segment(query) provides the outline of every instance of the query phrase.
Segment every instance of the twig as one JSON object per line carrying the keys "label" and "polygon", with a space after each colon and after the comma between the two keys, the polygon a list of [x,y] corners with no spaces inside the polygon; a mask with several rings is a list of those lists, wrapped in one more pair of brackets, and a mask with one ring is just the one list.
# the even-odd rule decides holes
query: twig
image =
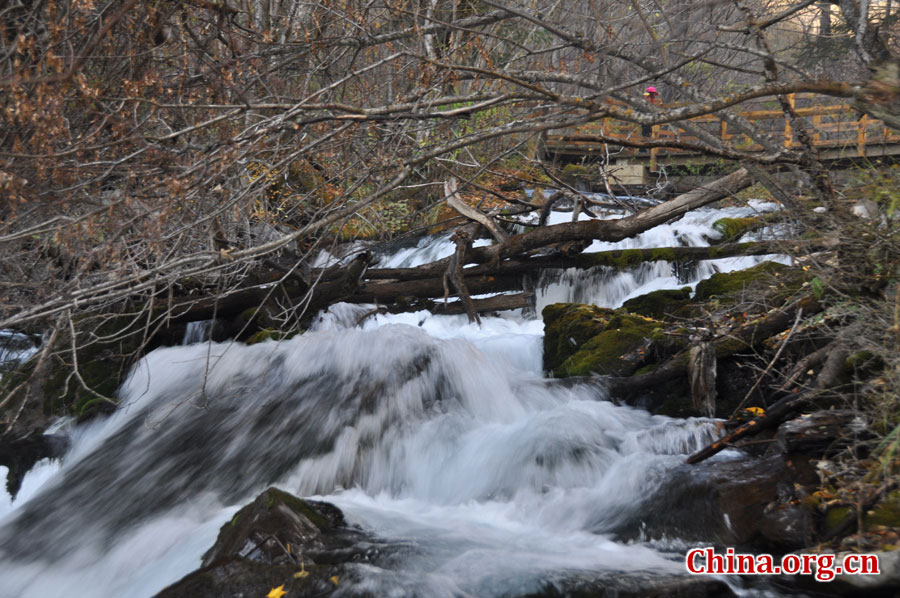
{"label": "twig", "polygon": [[776,353],[765,369],[734,410],[731,418],[746,405],[753,393],[759,386],[764,378],[769,373],[787,345],[791,337],[796,330],[801,320],[803,313],[803,309],[799,308],[795,320],[785,339],[783,340]]}

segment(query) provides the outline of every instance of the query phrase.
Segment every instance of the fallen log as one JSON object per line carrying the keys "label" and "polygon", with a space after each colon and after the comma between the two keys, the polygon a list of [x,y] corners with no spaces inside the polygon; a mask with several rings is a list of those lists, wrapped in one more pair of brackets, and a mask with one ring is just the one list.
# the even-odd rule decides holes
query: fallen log
{"label": "fallen log", "polygon": [[[524,292],[513,294],[500,294],[492,297],[480,299],[472,299],[472,306],[477,313],[484,313],[533,307],[534,301],[534,292]],[[386,311],[390,313],[400,313],[413,311],[426,310],[437,315],[455,315],[467,313],[465,305],[459,300],[449,302],[426,300],[399,301],[386,307]]]}
{"label": "fallen log", "polygon": [[[746,324],[733,330],[727,335],[712,340],[711,345],[717,359],[729,356],[739,351],[757,347],[765,340],[790,328],[799,310],[803,310],[803,314],[812,315],[824,309],[814,297],[805,297],[798,301],[770,313],[755,321]],[[611,393],[621,396],[633,396],[668,383],[673,379],[689,375],[690,350],[685,350],[670,359],[651,372],[627,377],[607,379],[607,387]]]}
{"label": "fallen log", "polygon": [[[560,253],[544,256],[513,258],[495,264],[481,264],[463,269],[465,276],[488,274],[512,274],[551,268],[565,269],[570,268],[587,269],[600,266],[621,269],[637,266],[644,262],[662,261],[681,262],[740,256],[751,256],[777,254],[801,255],[832,249],[834,245],[833,241],[826,239],[810,240],[777,240],[727,244],[708,247],[669,247],[616,250],[581,254],[570,256]],[[369,280],[399,279],[410,280],[430,278],[438,275],[447,269],[432,264],[411,268],[392,268],[370,269],[365,277]]]}

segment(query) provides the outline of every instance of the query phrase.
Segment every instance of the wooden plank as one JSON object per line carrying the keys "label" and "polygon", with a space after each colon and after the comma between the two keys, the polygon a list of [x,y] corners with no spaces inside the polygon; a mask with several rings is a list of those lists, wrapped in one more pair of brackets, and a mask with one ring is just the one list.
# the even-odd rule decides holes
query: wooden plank
{"label": "wooden plank", "polygon": [[866,154],[866,144],[868,121],[868,116],[864,114],[859,120],[857,138],[857,155],[863,158]]}
{"label": "wooden plank", "polygon": [[[784,148],[790,148],[793,141],[793,130],[790,123],[790,117],[788,114],[784,114],[785,123],[784,134]],[[794,94],[787,94],[787,102],[793,110],[795,103],[795,98]]]}

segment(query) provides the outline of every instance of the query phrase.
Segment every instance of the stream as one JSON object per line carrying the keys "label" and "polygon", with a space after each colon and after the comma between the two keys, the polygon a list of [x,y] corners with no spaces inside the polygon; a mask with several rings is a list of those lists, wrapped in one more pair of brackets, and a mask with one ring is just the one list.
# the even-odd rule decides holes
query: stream
{"label": "stream", "polygon": [[[155,350],[138,363],[119,393],[120,407],[109,419],[78,427],[67,424],[73,446],[61,461],[43,461],[27,474],[15,500],[0,492],[0,598],[65,595],[70,598],[124,595],[147,598],[196,569],[223,524],[268,485],[336,504],[350,523],[406,548],[389,568],[359,563],[361,581],[342,584],[336,595],[455,597],[517,596],[538,591],[546,581],[571,576],[683,575],[686,544],[675,537],[617,541],[620,531],[639,529],[643,506],[666,479],[667,472],[716,436],[715,422],[704,419],[675,420],[612,402],[599,381],[573,384],[543,378],[541,308],[553,302],[574,301],[611,307],[652,290],[692,285],[716,272],[747,268],[767,257],[716,259],[678,269],[662,261],[621,273],[606,270],[545,272],[535,283],[537,315],[512,311],[473,326],[462,316],[434,316],[424,312],[358,318],[372,307],[338,304],[319,316],[311,330],[290,340],[252,345],[202,342],[203,333],[186,336],[186,345]],[[774,209],[774,205],[757,203],[748,208],[703,209],[617,244],[595,242],[588,250],[708,244],[714,220]],[[453,244],[444,236],[378,256],[381,267],[413,266],[453,253]],[[556,223],[571,219],[571,213],[553,213]],[[737,451],[726,451],[716,459],[741,458]]]}

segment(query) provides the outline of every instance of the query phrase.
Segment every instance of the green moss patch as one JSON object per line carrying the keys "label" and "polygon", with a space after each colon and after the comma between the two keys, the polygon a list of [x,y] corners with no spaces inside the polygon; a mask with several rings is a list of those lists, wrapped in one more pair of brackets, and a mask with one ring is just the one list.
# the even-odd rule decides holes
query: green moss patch
{"label": "green moss patch", "polygon": [[866,527],[881,526],[891,528],[900,529],[900,490],[895,490],[887,495],[873,510],[866,514]]}
{"label": "green moss patch", "polygon": [[250,336],[245,342],[248,346],[270,340],[274,340],[276,341],[289,339],[293,334],[280,331],[274,329],[268,328],[259,331]]}
{"label": "green moss patch", "polygon": [[691,302],[691,291],[690,286],[675,290],[667,289],[654,291],[626,301],[622,307],[628,312],[658,319],[674,313]]}
{"label": "green moss patch", "polygon": [[766,261],[745,270],[726,273],[717,273],[699,283],[696,288],[695,301],[705,301],[715,297],[724,297],[737,294],[745,291],[766,289],[767,298],[772,302],[776,303],[797,291],[809,277],[805,272],[776,262]]}
{"label": "green moss patch", "polygon": [[591,375],[592,374],[626,376],[666,355],[672,354],[680,348],[682,342],[665,334],[662,322],[639,315],[626,313],[622,311],[577,304],[553,304],[545,308],[542,314],[545,322],[544,359],[545,369],[558,377]]}
{"label": "green moss patch", "polygon": [[735,241],[743,235],[764,225],[764,223],[761,219],[752,217],[747,217],[743,218],[722,218],[714,222],[712,227],[723,236],[717,242],[723,243]]}

